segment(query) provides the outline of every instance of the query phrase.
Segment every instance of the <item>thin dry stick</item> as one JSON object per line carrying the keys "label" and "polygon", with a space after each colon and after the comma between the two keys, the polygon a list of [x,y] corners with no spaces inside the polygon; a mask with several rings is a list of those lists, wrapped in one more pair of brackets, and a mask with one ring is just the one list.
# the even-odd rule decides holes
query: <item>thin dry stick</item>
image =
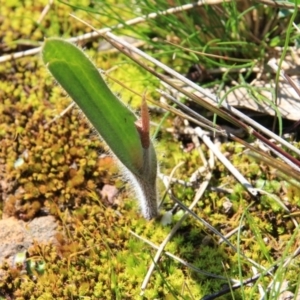
{"label": "thin dry stick", "polygon": [[[227,136],[227,135],[231,136],[234,141],[239,135],[241,129],[243,133],[244,132],[243,128],[233,129],[223,125],[221,129],[216,125],[215,125],[211,122],[211,128],[208,126],[200,122],[201,123],[200,127],[210,128],[209,130],[212,131],[219,133],[219,134]],[[290,166],[295,170],[299,172],[300,168],[292,161],[277,150],[276,150],[263,142],[264,141],[260,141],[260,144],[264,145],[266,148],[271,150],[275,155],[283,160],[286,164]],[[180,102],[172,96],[171,96],[166,93],[162,93],[165,97],[169,99],[175,103],[180,107],[182,111],[184,111],[188,113],[188,115],[193,115],[194,118],[202,120],[204,118],[195,112],[192,112],[190,108],[187,107],[187,106]],[[295,127],[299,125],[300,121],[297,122],[297,123],[292,126]],[[240,140],[241,143],[243,143],[243,140]],[[233,135],[234,133],[235,137],[231,135]],[[249,144],[247,147],[249,148]]]}
{"label": "thin dry stick", "polygon": [[[258,284],[258,288],[260,296],[263,297],[265,296],[265,293],[263,288],[261,284]],[[254,275],[255,277],[258,273],[258,271],[256,267],[254,266],[251,267],[251,268]]]}
{"label": "thin dry stick", "polygon": [[[203,122],[201,122],[185,113],[182,111],[174,108],[174,107],[167,104],[166,103],[158,102],[150,98],[147,98],[147,102],[148,101],[152,103],[156,105],[154,106],[159,106],[160,108],[170,112],[180,117],[188,120],[200,126],[203,126]],[[134,94],[138,96],[142,97],[142,95],[131,88],[127,86],[122,82],[111,76],[107,75],[106,71],[104,75],[121,86]],[[225,130],[222,129],[222,132],[219,133],[225,134]],[[189,134],[189,132],[184,132],[187,134]],[[171,96],[169,95],[169,97],[173,97]],[[216,128],[215,131],[217,130]],[[174,131],[169,131],[172,132]]]}
{"label": "thin dry stick", "polygon": [[[195,147],[198,151],[199,156],[203,164],[203,167],[207,168],[208,164],[209,164],[205,158],[205,155],[201,147],[199,138],[195,133],[193,129],[194,128],[189,127],[192,132],[191,137]],[[190,181],[192,181],[193,173],[190,178]],[[214,158],[213,155],[212,157]]]}
{"label": "thin dry stick", "polygon": [[[161,206],[163,201],[165,198],[166,194],[170,189],[171,184],[172,182],[172,178],[173,178],[176,171],[178,169],[185,163],[183,162],[179,162],[172,170],[169,177],[168,177],[168,181],[166,182],[164,182],[166,188],[161,201],[158,206],[159,207]],[[166,179],[167,177],[163,178]]]}
{"label": "thin dry stick", "polygon": [[[151,276],[160,257],[165,247],[180,227],[181,225],[184,221],[189,215],[189,213],[185,211],[184,215],[181,218],[175,225],[172,229],[171,231],[165,239],[161,244],[145,277],[142,284],[141,289],[142,290],[141,295],[143,295]],[[212,176],[212,172],[209,172],[199,188],[196,194],[192,203],[189,207],[189,210],[192,210],[196,205],[204,193],[207,188],[209,183]]]}
{"label": "thin dry stick", "polygon": [[[197,220],[199,221],[206,227],[218,236],[222,238],[226,244],[232,248],[235,252],[238,252],[238,250],[228,239],[212,226],[207,222],[196,214],[191,210],[188,208],[181,202],[173,196],[171,196],[181,208],[187,212]],[[261,265],[260,265],[253,260],[247,257],[245,254],[241,253],[240,254],[240,255],[252,264],[260,268],[261,269],[266,270],[266,268]]]}
{"label": "thin dry stick", "polygon": [[[230,232],[223,236],[227,239],[228,239],[236,233],[242,230],[244,226],[245,225],[242,225],[238,227],[230,231]],[[224,239],[220,238],[218,241],[218,243],[219,245],[223,243],[224,241]]]}
{"label": "thin dry stick", "polygon": [[[291,212],[281,200],[280,198],[273,194],[267,192],[261,189],[257,189],[260,194],[263,195],[267,195],[271,198],[280,206],[281,206],[286,213],[290,214]],[[294,224],[297,228],[298,223]]]}
{"label": "thin dry stick", "polygon": [[226,135],[224,130],[223,130],[216,125],[212,122],[208,120],[204,117],[199,114],[192,109],[185,105],[175,98],[166,92],[160,89],[156,89],[162,96],[168,99],[177,104],[178,107],[189,115],[197,119],[200,123],[202,128],[206,128],[210,131],[214,131],[224,135]]}
{"label": "thin dry stick", "polygon": [[226,189],[222,186],[225,186],[223,185],[220,187],[210,187],[210,190],[213,191],[217,192],[218,193],[232,194],[233,193],[233,189]]}
{"label": "thin dry stick", "polygon": [[[233,290],[235,290],[239,288],[243,285],[244,286],[248,284],[252,283],[256,281],[263,276],[269,275],[273,276],[271,272],[273,272],[280,264],[281,263],[276,263],[270,267],[269,268],[264,270],[264,272],[256,274],[256,275],[241,282],[233,285],[231,287],[227,287],[218,292],[204,297],[202,300],[212,300],[220,297],[221,296],[231,292]],[[293,259],[296,257],[300,254],[300,247],[298,247],[294,253],[286,259],[285,258],[284,268],[288,267],[287,266],[291,261]],[[267,286],[269,290],[274,282],[274,281],[273,281]],[[265,299],[263,297],[259,299],[261,300]]]}
{"label": "thin dry stick", "polygon": [[162,181],[167,183],[167,182],[171,181],[171,183],[174,183],[179,184],[185,187],[194,187],[195,185],[195,184],[191,182],[187,182],[187,181],[175,178],[173,178],[170,176],[165,175],[161,173],[158,174],[159,177]]}
{"label": "thin dry stick", "polygon": [[[300,168],[287,158],[280,153],[274,149],[270,147],[267,145],[263,144],[268,150],[272,152],[285,163],[292,168],[297,171],[300,172]],[[300,121],[295,122],[297,123]]]}
{"label": "thin dry stick", "polygon": [[[135,25],[146,21],[149,19],[154,19],[159,16],[174,14],[184,11],[189,10],[195,7],[204,5],[212,5],[225,2],[230,2],[231,0],[209,0],[205,1],[199,1],[195,3],[182,5],[182,6],[170,8],[166,10],[152,13],[135,18],[129,20],[123,23],[120,23],[110,28],[104,28],[98,30],[94,28],[94,32],[84,34],[80,36],[68,39],[68,41],[76,43],[84,41],[89,41],[89,40],[97,38],[107,32],[117,29],[121,29],[127,26]],[[39,53],[41,49],[41,46],[36,48],[11,54],[0,57],[0,63],[21,58],[27,56],[33,55]],[[71,16],[80,21],[76,16],[72,15]],[[88,24],[85,24],[90,27],[92,27]]]}
{"label": "thin dry stick", "polygon": [[[113,46],[117,48],[129,57],[135,61],[136,61],[129,52],[135,53],[149,61],[165,71],[169,74],[178,79],[210,99],[215,102],[217,106],[220,102],[218,97],[214,95],[210,92],[203,88],[202,88],[182,75],[162,63],[139,49],[122,40],[110,32],[106,32],[103,36],[106,40],[110,42]],[[300,150],[295,147],[288,142],[252,119],[233,107],[229,105],[223,101],[221,105],[236,116],[252,126],[278,142],[299,155],[300,157]],[[127,51],[123,51],[122,47],[118,47],[118,44],[123,46]],[[247,128],[250,130],[252,128]]]}
{"label": "thin dry stick", "polygon": [[[223,280],[228,281],[228,278],[223,276],[213,274],[206,271],[202,270],[187,262],[171,253],[167,251],[164,251],[163,253],[177,261],[196,272],[204,275],[209,277]],[[157,250],[159,250],[159,246],[156,246],[155,244],[148,240],[140,236],[134,232],[130,230],[129,232],[134,236],[146,243],[152,247]],[[241,282],[239,280],[231,279],[230,280],[232,282],[237,283]]]}
{"label": "thin dry stick", "polygon": [[[294,253],[285,259],[282,267],[284,269],[286,269],[288,266],[292,261],[294,259],[298,256],[299,256],[300,252],[300,247],[298,247],[294,252]],[[276,284],[276,281],[274,281],[274,278],[269,284],[267,288],[267,290],[270,290],[273,285]],[[279,262],[276,266],[280,265],[280,264]],[[263,300],[263,298],[260,298],[260,300]]]}
{"label": "thin dry stick", "polygon": [[63,116],[70,110],[73,108],[76,103],[74,102],[71,103],[71,104],[60,113],[58,113],[60,114],[56,116],[50,121],[44,125],[44,128],[46,128],[51,124]]}
{"label": "thin dry stick", "polygon": [[[269,275],[273,274],[271,273],[276,267],[277,266],[273,266],[268,269],[263,272],[265,273],[259,273],[250,278],[244,280],[238,283],[228,287],[222,288],[222,290],[213,294],[209,295],[203,297],[202,300],[211,300],[216,299],[223,295],[227,294],[241,287],[241,286],[245,286],[249,284],[251,284],[255,282],[260,278],[263,276]],[[259,299],[262,300],[264,299]]]}
{"label": "thin dry stick", "polygon": [[49,11],[51,7],[52,6],[54,1],[53,0],[49,0],[49,2],[44,8],[38,20],[37,19],[37,24],[40,24],[45,17]]}
{"label": "thin dry stick", "polygon": [[199,176],[205,172],[207,168],[205,167],[207,166],[202,166],[200,167],[195,171],[191,174],[189,181],[194,185],[198,182],[199,178]]}
{"label": "thin dry stick", "polygon": [[[269,6],[270,6],[278,8],[282,8],[293,9],[295,8],[295,4],[287,1],[283,1],[267,0],[256,0],[256,2],[268,5]],[[300,5],[297,5],[298,9],[300,8]]]}
{"label": "thin dry stick", "polygon": [[224,165],[232,174],[248,191],[252,196],[256,197],[258,193],[257,194],[257,189],[252,186],[246,179],[230,162],[215,146],[209,138],[210,137],[206,136],[201,128],[198,127],[194,129],[197,135],[198,133],[198,135],[209,148]]}

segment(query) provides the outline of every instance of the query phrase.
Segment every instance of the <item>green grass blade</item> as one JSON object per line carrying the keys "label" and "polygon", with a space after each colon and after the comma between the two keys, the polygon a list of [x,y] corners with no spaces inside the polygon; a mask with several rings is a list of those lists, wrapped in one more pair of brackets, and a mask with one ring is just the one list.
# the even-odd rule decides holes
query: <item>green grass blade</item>
{"label": "green grass blade", "polygon": [[42,57],[44,62],[51,73],[58,82],[76,103],[84,113],[88,119],[109,146],[112,151],[127,168],[134,174],[139,175],[143,165],[143,151],[139,134],[134,124],[137,118],[111,91],[94,65],[80,49],[74,45],[61,39],[55,38],[48,38],[44,43],[42,51]]}

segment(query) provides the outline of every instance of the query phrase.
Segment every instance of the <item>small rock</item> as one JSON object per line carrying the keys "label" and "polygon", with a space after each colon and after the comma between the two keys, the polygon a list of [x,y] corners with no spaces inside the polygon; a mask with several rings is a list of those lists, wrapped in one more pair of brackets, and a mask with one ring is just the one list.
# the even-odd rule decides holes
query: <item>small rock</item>
{"label": "small rock", "polygon": [[223,203],[223,210],[225,214],[230,214],[232,211],[233,204],[232,203],[227,197],[226,199]]}
{"label": "small rock", "polygon": [[279,300],[290,300],[295,299],[294,294],[292,292],[288,291],[283,291],[285,292],[281,293],[278,299]]}
{"label": "small rock", "polygon": [[118,189],[114,186],[113,185],[105,184],[102,189],[101,191],[101,195],[104,199],[108,199],[107,200],[110,204],[114,204],[115,203],[115,199],[118,193]]}
{"label": "small rock", "polygon": [[0,221],[0,265],[6,260],[8,261],[9,265],[13,266],[14,257],[18,253],[26,251],[31,246],[35,240],[39,243],[50,243],[48,242],[58,243],[55,237],[57,232],[57,222],[53,216],[45,216],[43,217],[36,218],[29,222],[25,222],[12,217]]}

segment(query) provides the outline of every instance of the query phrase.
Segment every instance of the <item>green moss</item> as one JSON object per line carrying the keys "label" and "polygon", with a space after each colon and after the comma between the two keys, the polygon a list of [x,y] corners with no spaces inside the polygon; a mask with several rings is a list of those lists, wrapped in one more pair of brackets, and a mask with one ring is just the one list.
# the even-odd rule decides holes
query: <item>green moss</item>
{"label": "green moss", "polygon": [[[124,187],[124,182],[116,177],[117,167],[111,158],[99,154],[106,149],[80,113],[75,108],[52,123],[53,118],[67,107],[71,101],[55,83],[37,57],[28,57],[0,64],[0,134],[1,142],[0,163],[3,170],[1,180],[5,201],[0,201],[0,213],[29,220],[44,212],[55,215],[60,223],[59,245],[44,245],[34,244],[28,252],[28,263],[32,261],[31,271],[11,268],[4,264],[1,269],[6,272],[0,283],[0,294],[16,299],[134,299],[138,297],[143,279],[156,252],[149,246],[129,234],[129,229],[159,245],[170,232],[171,226],[164,227],[157,221],[148,223],[139,216],[137,204]],[[281,255],[294,229],[294,223],[269,195],[252,199],[221,163],[216,161],[210,186],[233,190],[231,194],[207,191],[195,207],[194,212],[225,234],[238,227],[246,208],[252,219],[244,217],[238,247],[248,256],[265,266],[269,263],[261,246],[253,239],[254,234],[270,242],[265,247],[273,259]],[[22,4],[10,1],[0,8],[5,20],[0,25],[0,38],[3,42],[0,52],[4,54],[26,49],[21,42],[25,40],[34,45],[45,36],[75,36],[88,31],[86,26],[68,16],[72,9],[56,2],[39,27],[36,22],[47,1],[26,1]],[[189,216],[165,249],[203,270],[220,275],[236,278],[240,276],[237,254],[224,245],[218,245],[215,237],[199,222]],[[183,266],[163,254],[145,292],[145,299],[198,299],[207,294],[220,290],[225,281],[210,279]],[[222,149],[241,173],[254,185],[278,196],[294,211],[298,210],[300,196],[299,189],[278,177],[270,167],[252,159],[244,153],[244,148],[231,142],[222,144]],[[97,51],[98,41],[87,44],[87,54],[104,70],[117,67],[110,75],[139,93],[145,90],[151,95],[157,84],[157,80],[119,54],[104,54]],[[162,126],[157,145],[161,171],[168,175],[179,162],[184,164],[174,173],[176,178],[188,181],[191,175],[203,164],[196,150],[185,153],[176,137],[167,132],[167,128],[174,127],[170,116]],[[200,174],[198,184],[194,188],[171,184],[172,192],[184,203],[189,206],[202,179]],[[112,208],[101,198],[100,191],[104,184],[114,184],[121,191]],[[141,99],[108,78],[109,83],[115,92],[121,94],[124,101],[136,109]],[[245,278],[252,274],[248,263],[242,258],[241,272]],[[285,273],[291,281],[297,277],[298,262]],[[100,23],[108,25],[108,17],[98,16],[91,20],[98,28]],[[225,201],[232,201],[232,211],[226,214],[223,206]],[[170,209],[174,203],[167,196],[163,207]],[[182,210],[176,212],[173,222],[179,219],[183,214]],[[76,16],[85,16],[84,12],[76,9]],[[207,148],[202,144],[201,148],[207,156]],[[261,280],[266,287],[270,279]],[[43,267],[43,272],[37,271],[40,263]],[[245,287],[246,296],[252,287]],[[231,240],[235,245],[237,238],[233,236]]]}

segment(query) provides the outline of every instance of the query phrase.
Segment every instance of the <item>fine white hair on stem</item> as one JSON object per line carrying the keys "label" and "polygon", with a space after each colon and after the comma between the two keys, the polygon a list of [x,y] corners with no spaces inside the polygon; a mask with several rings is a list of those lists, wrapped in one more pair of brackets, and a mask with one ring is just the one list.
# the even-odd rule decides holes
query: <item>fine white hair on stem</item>
{"label": "fine white hair on stem", "polygon": [[[156,153],[153,144],[148,138],[150,143],[147,148],[143,148],[143,165],[140,170],[134,174],[122,163],[110,148],[107,149],[110,156],[113,157],[118,164],[120,169],[121,174],[125,182],[129,183],[130,188],[134,193],[137,199],[142,214],[145,219],[150,220],[156,218],[159,214],[158,207],[158,203],[157,178],[158,162],[157,164]],[[95,128],[92,125],[86,118],[88,124],[93,130],[96,135],[102,140],[104,140]],[[143,107],[147,110],[146,114],[148,114],[148,110],[147,106]],[[150,132],[147,132],[148,137]],[[78,112],[81,112],[80,108]]]}
{"label": "fine white hair on stem", "polygon": [[[142,177],[134,174],[131,172],[118,160],[121,172],[125,181],[129,183],[131,189],[134,193],[138,201],[141,212],[144,218],[148,220],[152,219],[157,217],[159,213],[158,210],[158,193],[156,184],[157,178],[157,165],[155,156],[149,157],[148,151],[144,151],[144,168],[145,172],[142,172],[147,175]],[[154,150],[153,148],[154,156],[155,154]],[[148,160],[151,159],[151,161]]]}

